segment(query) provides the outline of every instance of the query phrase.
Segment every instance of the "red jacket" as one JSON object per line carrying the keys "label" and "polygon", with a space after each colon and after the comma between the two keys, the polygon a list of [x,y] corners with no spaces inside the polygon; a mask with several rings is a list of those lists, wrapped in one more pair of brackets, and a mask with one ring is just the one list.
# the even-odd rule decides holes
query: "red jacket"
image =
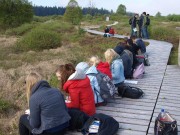
{"label": "red jacket", "polygon": [[109,76],[111,80],[112,78],[112,76],[109,63],[107,62],[100,62],[97,66],[96,68],[101,72]]}
{"label": "red jacket", "polygon": [[87,75],[85,79],[71,80],[69,80],[64,84],[63,89],[68,93],[69,93],[70,98],[70,102],[68,103],[66,102],[67,107],[70,108],[77,108],[79,109],[85,113],[91,116],[91,115],[95,114],[95,106],[94,95],[91,87],[89,77],[88,79]]}
{"label": "red jacket", "polygon": [[114,35],[115,33],[115,32],[113,28],[112,27],[109,31],[109,35],[110,34]]}

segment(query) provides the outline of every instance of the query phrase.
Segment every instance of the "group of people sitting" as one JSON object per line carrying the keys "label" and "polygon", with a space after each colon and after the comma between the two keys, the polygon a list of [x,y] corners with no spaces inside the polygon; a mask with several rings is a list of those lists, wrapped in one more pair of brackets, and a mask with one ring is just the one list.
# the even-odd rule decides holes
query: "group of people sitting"
{"label": "group of people sitting", "polygon": [[[70,125],[69,121],[74,116],[69,113],[73,108],[77,109],[87,115],[87,117],[94,115],[96,112],[96,107],[106,105],[106,102],[100,94],[101,88],[96,77],[96,73],[100,72],[106,75],[110,78],[117,89],[121,89],[121,87],[124,83],[125,78],[132,78],[132,72],[134,68],[138,65],[138,61],[135,56],[139,53],[146,54],[146,48],[142,39],[135,39],[135,37],[125,38],[124,41],[117,44],[114,49],[107,49],[104,54],[105,62],[104,62],[97,56],[93,56],[89,58],[87,62],[81,62],[76,65],[76,68],[73,64],[67,63],[69,64],[59,65],[55,72],[57,77],[60,82],[60,90],[51,87],[48,82],[42,79],[41,75],[35,72],[31,72],[26,78],[27,98],[28,103],[30,112],[28,111],[20,117],[19,126],[19,131],[20,135],[36,134],[37,135],[63,135],[67,129]],[[67,94],[63,95],[61,91],[63,91]]]}
{"label": "group of people sitting", "polygon": [[110,26],[106,26],[105,30],[104,31],[105,35],[104,33],[104,37],[109,37],[114,36],[115,33],[114,28],[113,28]]}

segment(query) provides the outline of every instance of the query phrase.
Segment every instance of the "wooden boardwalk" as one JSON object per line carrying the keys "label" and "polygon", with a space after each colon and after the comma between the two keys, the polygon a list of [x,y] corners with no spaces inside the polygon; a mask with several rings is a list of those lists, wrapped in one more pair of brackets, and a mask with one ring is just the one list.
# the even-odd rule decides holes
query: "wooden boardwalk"
{"label": "wooden boardwalk", "polygon": [[[100,107],[96,108],[98,113],[103,113],[111,116],[115,118],[119,123],[120,127],[117,135],[153,135],[154,120],[162,108],[168,111],[180,122],[180,90],[179,88],[180,84],[178,83],[180,80],[180,68],[177,66],[167,66],[168,60],[172,46],[172,44],[166,42],[153,40],[145,40],[151,44],[147,48],[147,52],[149,56],[150,66],[145,67],[145,73],[143,79],[137,79],[138,84],[132,86],[141,88],[146,94],[140,99],[117,98],[111,101],[105,106]],[[103,35],[104,33],[91,30],[86,30],[91,33]],[[74,132],[72,133],[68,133],[68,135],[80,135],[80,133]],[[124,38],[124,36],[115,35],[116,38]],[[179,128],[180,130],[180,125]]]}
{"label": "wooden boardwalk", "polygon": [[[169,111],[172,116],[177,120],[178,124],[178,129],[180,130],[180,83],[180,70],[179,66],[175,65],[168,65],[167,68],[160,91],[159,95],[155,108],[150,126],[148,133],[148,135],[153,135],[153,130],[155,118],[158,114],[161,108],[163,108],[168,111]],[[178,134],[180,135],[180,131],[179,130]]]}

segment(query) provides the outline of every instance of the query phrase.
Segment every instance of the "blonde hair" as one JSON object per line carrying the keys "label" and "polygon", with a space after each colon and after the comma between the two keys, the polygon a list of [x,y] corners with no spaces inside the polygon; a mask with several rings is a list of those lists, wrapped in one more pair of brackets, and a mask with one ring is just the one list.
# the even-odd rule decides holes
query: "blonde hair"
{"label": "blonde hair", "polygon": [[91,66],[94,65],[92,66],[97,66],[100,62],[101,61],[99,57],[97,56],[91,56],[93,57],[89,58],[89,62],[87,63]]}
{"label": "blonde hair", "polygon": [[118,54],[112,49],[107,49],[105,53],[104,53],[106,61],[106,63],[107,61],[110,65],[112,61],[114,61],[112,60],[118,56]]}
{"label": "blonde hair", "polygon": [[32,87],[39,81],[42,79],[40,75],[39,74],[35,72],[32,72],[29,74],[28,75],[26,78],[26,92],[28,105],[29,107],[29,101]]}

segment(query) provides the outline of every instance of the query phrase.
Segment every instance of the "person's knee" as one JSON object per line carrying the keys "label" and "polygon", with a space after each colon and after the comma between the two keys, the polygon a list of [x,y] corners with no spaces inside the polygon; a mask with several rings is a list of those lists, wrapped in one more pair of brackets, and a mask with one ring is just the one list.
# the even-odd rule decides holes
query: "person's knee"
{"label": "person's knee", "polygon": [[21,123],[26,120],[28,119],[28,115],[26,114],[24,114],[20,116],[19,123]]}

